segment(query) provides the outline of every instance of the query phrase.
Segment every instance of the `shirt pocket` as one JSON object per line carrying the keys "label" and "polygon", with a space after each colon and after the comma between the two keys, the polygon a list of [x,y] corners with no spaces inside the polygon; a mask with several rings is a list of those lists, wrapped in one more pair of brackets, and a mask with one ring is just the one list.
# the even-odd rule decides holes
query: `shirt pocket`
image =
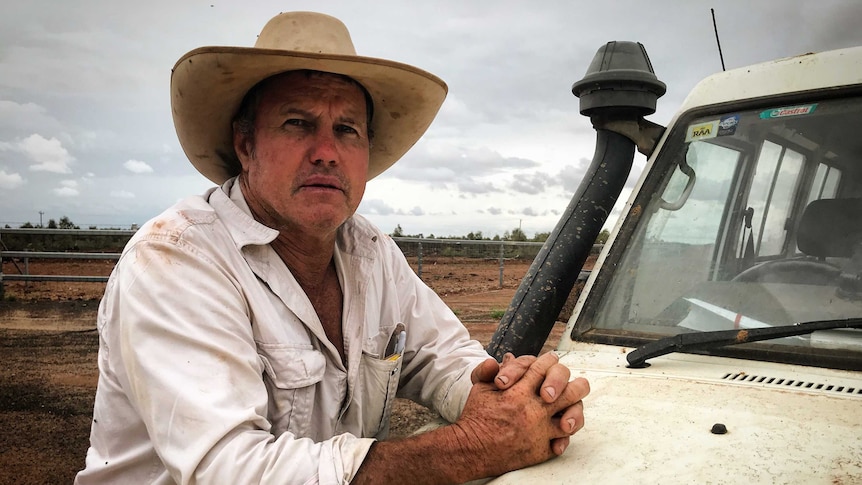
{"label": "shirt pocket", "polygon": [[361,357],[360,373],[359,377],[363,386],[360,395],[360,405],[362,420],[363,436],[373,436],[379,439],[384,439],[388,436],[391,412],[399,384],[402,361],[402,355],[388,359],[381,359],[373,355],[363,353]]}
{"label": "shirt pocket", "polygon": [[287,430],[299,437],[309,436],[313,412],[315,408],[315,396],[326,369],[326,358],[321,352],[310,347],[288,347],[262,344],[258,343],[259,355],[264,367],[264,381],[268,395],[268,405],[267,416],[272,424],[272,432],[276,437]]}

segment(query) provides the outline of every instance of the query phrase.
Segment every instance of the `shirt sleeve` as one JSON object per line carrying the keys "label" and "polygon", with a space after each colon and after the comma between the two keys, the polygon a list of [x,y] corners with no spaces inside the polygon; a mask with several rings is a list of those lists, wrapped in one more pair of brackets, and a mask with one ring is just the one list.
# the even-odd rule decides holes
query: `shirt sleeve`
{"label": "shirt sleeve", "polygon": [[111,349],[109,360],[122,385],[130,404],[141,418],[154,450],[176,483],[348,483],[356,473],[373,441],[344,434],[319,442],[285,433],[275,438],[267,418],[267,391],[262,379],[263,366],[257,351],[242,288],[222,265],[206,256],[214,247],[201,252],[199,244],[189,244],[180,237],[166,240],[145,240],[132,247],[117,265],[117,288],[114,314],[104,329]]}
{"label": "shirt sleeve", "polygon": [[470,338],[469,332],[443,300],[416,275],[395,243],[389,238],[384,238],[389,244],[388,251],[398,295],[402,318],[407,328],[407,342],[402,370],[399,396],[411,399],[435,410],[447,421],[454,422],[460,416],[472,386],[471,377],[472,370],[480,363],[490,357],[480,343]]}

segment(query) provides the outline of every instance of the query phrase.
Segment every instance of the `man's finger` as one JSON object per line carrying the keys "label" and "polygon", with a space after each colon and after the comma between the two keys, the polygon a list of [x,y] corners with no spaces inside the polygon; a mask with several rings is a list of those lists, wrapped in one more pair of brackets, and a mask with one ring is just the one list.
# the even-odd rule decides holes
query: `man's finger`
{"label": "man's finger", "polygon": [[507,352],[504,356],[498,373],[494,382],[501,391],[510,387],[515,383],[519,381],[530,366],[536,360],[536,356],[527,355],[515,358],[513,354]]}
{"label": "man's finger", "polygon": [[570,372],[568,368],[558,363],[556,363],[547,370],[544,380],[541,385],[539,394],[546,403],[550,403],[555,402],[558,397],[563,393],[569,381],[570,376]]}
{"label": "man's finger", "polygon": [[479,382],[490,383],[494,382],[500,368],[500,365],[492,358],[488,358],[474,368],[471,374],[471,380],[474,385]]}
{"label": "man's finger", "polygon": [[584,405],[580,402],[590,393],[590,387],[589,382],[584,378],[580,377],[568,382],[561,395],[553,403],[552,410],[556,413],[564,412],[573,405],[580,403],[581,413]]}
{"label": "man's finger", "polygon": [[514,384],[527,386],[539,395],[541,385],[545,378],[549,369],[554,365],[558,364],[559,358],[554,352],[548,352],[537,358],[528,368],[519,382]]}
{"label": "man's finger", "polygon": [[559,427],[562,432],[571,435],[583,428],[585,424],[583,401],[579,401],[565,409],[559,419]]}

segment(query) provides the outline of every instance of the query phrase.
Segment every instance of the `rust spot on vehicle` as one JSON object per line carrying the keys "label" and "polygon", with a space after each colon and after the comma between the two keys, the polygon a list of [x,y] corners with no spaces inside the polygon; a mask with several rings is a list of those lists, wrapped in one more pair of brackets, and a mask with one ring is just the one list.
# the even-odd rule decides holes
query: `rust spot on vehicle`
{"label": "rust spot on vehicle", "polygon": [[630,212],[631,217],[636,217],[640,216],[642,209],[640,205],[635,205],[637,206],[633,206]]}
{"label": "rust spot on vehicle", "polygon": [[741,330],[737,333],[736,340],[736,341],[741,343],[746,342],[748,341],[748,337],[749,333],[747,330]]}

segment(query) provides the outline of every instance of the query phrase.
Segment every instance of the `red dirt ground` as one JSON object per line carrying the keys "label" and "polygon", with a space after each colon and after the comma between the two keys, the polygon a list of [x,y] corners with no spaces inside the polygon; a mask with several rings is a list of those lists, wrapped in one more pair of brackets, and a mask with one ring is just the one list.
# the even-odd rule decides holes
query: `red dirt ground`
{"label": "red dirt ground", "polygon": [[[88,441],[93,399],[98,375],[97,363],[98,337],[95,331],[95,316],[104,283],[8,282],[4,283],[5,299],[0,301],[0,449],[0,484],[48,484],[71,483],[76,472],[83,467]],[[503,288],[499,288],[499,263],[495,260],[424,259],[422,271],[423,280],[445,300],[466,325],[474,339],[487,344],[530,263],[516,260],[505,261]],[[29,274],[109,275],[114,261],[34,260],[29,263]],[[434,413],[407,400],[397,400],[391,423],[393,437],[404,437],[434,418]],[[560,339],[564,325],[558,322],[543,350],[551,350]],[[2,273],[15,275],[23,266],[4,261]],[[561,315],[571,311],[571,299]]]}

